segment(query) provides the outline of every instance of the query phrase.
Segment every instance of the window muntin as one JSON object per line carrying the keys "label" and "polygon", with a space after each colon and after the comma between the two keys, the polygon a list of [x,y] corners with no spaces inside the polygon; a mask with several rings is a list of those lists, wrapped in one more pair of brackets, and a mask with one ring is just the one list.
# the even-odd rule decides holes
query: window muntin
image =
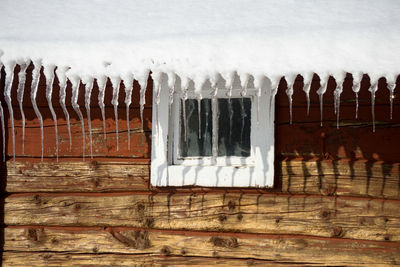
{"label": "window muntin", "polygon": [[[256,106],[255,100],[256,90],[252,89],[247,90],[246,96],[242,97],[239,90],[235,90],[230,98],[227,97],[227,90],[221,88],[216,94],[215,98],[211,98],[212,90],[202,91],[203,98],[201,100],[201,141],[197,142],[199,134],[198,108],[198,96],[192,92],[188,93],[188,98],[184,105],[180,92],[176,92],[174,98],[174,104],[172,105],[173,123],[169,126],[172,128],[173,142],[170,143],[170,147],[173,151],[171,165],[204,166],[209,166],[213,165],[224,166],[241,166],[254,164],[254,148],[251,147],[252,121],[255,118]],[[230,127],[232,127],[232,131],[239,131],[241,135],[233,134],[234,139],[229,140],[229,135]],[[233,111],[232,123],[230,126],[229,109],[231,104]],[[213,131],[215,131],[217,146],[213,148]],[[192,145],[192,149],[186,150],[188,143]],[[227,148],[233,142],[235,149]],[[183,112],[183,106],[187,107],[185,116]],[[217,154],[213,156],[213,149],[217,150]],[[196,144],[201,151],[195,151]],[[236,154],[228,152],[237,150]],[[241,155],[237,152],[242,149]],[[217,108],[212,108],[213,104]],[[186,116],[186,126],[184,122]],[[241,112],[244,112],[243,118]],[[244,124],[243,130],[241,125]]]}

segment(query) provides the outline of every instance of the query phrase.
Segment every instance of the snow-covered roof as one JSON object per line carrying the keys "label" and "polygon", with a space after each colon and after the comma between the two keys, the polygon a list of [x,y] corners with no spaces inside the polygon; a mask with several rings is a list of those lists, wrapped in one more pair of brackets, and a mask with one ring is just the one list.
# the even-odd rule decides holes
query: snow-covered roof
{"label": "snow-covered roof", "polygon": [[68,67],[69,76],[76,75],[82,78],[86,76],[123,76],[130,72],[138,77],[145,74],[147,69],[169,73],[175,73],[182,78],[188,77],[196,82],[218,73],[226,76],[233,71],[255,75],[263,74],[269,77],[314,72],[321,74],[339,75],[343,72],[358,73],[368,73],[371,78],[397,75],[400,71],[400,0],[344,0],[326,1],[304,0],[300,1],[288,0],[150,0],[143,1],[71,0],[2,0],[0,12],[0,61],[4,64],[14,61],[19,62],[28,60],[41,61],[43,66]]}

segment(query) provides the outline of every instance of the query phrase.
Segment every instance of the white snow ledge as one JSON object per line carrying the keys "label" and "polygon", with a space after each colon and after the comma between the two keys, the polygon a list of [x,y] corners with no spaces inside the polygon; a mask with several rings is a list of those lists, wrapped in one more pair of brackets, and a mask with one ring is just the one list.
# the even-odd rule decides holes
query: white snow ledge
{"label": "white snow ledge", "polygon": [[0,61],[5,65],[29,61],[41,62],[42,66],[55,66],[67,68],[67,76],[85,79],[105,76],[122,78],[128,74],[140,77],[150,69],[154,72],[175,73],[183,80],[187,78],[204,81],[207,77],[214,77],[215,73],[228,74],[236,70],[238,74],[250,73],[255,76],[264,75],[269,77],[289,75],[295,73],[324,73],[337,76],[344,72],[355,73],[368,73],[373,81],[380,77],[396,76],[400,71],[400,1],[394,0],[371,1],[351,0],[321,1],[306,0],[302,1],[276,0],[225,0],[221,1],[205,0],[152,0],[142,1],[70,0],[43,0],[39,1],[19,0],[4,0],[0,12]]}

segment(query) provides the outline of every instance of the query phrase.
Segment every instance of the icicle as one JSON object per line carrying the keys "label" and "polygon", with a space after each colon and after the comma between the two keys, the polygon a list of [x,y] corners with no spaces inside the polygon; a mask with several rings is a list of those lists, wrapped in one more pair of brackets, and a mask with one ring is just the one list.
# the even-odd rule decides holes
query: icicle
{"label": "icicle", "polygon": [[337,121],[336,126],[337,124],[337,129],[339,129],[340,110],[340,100],[341,94],[343,90],[343,84],[346,74],[346,72],[342,72],[334,76],[336,83],[336,87],[334,91],[334,99],[335,113],[337,117]]}
{"label": "icicle", "polygon": [[221,74],[225,81],[225,87],[227,90],[226,97],[227,95],[229,99],[232,95],[232,93],[233,85],[236,73],[233,71],[231,72],[221,73]]}
{"label": "icicle", "polygon": [[241,73],[239,74],[241,86],[241,90],[240,94],[242,97],[247,95],[248,84],[250,79],[250,75],[245,73]]}
{"label": "icicle", "polygon": [[289,103],[290,122],[291,125],[292,123],[292,119],[293,115],[292,108],[292,103],[293,89],[294,84],[296,77],[296,75],[295,74],[291,74],[289,75],[285,75],[285,79],[287,82],[287,88],[286,93],[288,97]]}
{"label": "icicle", "polygon": [[20,66],[20,70],[18,74],[18,81],[17,98],[19,105],[21,115],[22,129],[22,154],[24,154],[24,150],[25,132],[25,116],[23,108],[23,99],[25,86],[26,78],[26,71],[30,63],[30,59],[29,61],[21,63]]}
{"label": "icicle", "polygon": [[243,138],[244,128],[246,115],[243,99],[244,98],[239,99],[241,100],[240,104],[241,110],[241,139],[240,139],[242,142]]}
{"label": "icicle", "polygon": [[133,81],[133,77],[134,78],[132,74],[129,74],[122,77],[125,89],[125,95],[126,115],[127,125],[128,145],[128,149],[130,150],[131,145],[130,142],[130,120],[129,115],[130,107],[132,100]]}
{"label": "icicle", "polygon": [[85,132],[84,121],[82,113],[78,104],[79,88],[80,84],[80,80],[78,77],[74,76],[75,77],[70,77],[70,80],[72,84],[72,96],[71,100],[72,106],[74,110],[78,116],[81,124],[82,140],[82,153],[83,161],[85,158]]}
{"label": "icicle", "polygon": [[317,91],[318,96],[319,94],[320,110],[320,125],[322,128],[323,124],[323,96],[327,89],[328,84],[329,76],[328,74],[322,74],[324,75],[319,75],[320,77],[320,87]]}
{"label": "icicle", "polygon": [[13,83],[15,62],[11,62],[5,65],[5,72],[6,72],[4,96],[9,112],[11,125],[12,143],[13,161],[15,166],[15,138],[14,121],[14,117],[11,98],[11,91]]}
{"label": "icicle", "polygon": [[105,76],[101,76],[96,79],[99,91],[98,99],[98,103],[101,110],[102,119],[103,125],[103,132],[104,138],[106,141],[107,136],[106,135],[106,125],[105,110],[105,106],[104,101],[106,85],[107,81],[107,77]]}
{"label": "icicle", "polygon": [[307,116],[309,116],[310,102],[310,97],[309,95],[311,87],[313,77],[314,73],[312,72],[307,72],[309,73],[302,74],[303,78],[303,84],[304,82],[303,91],[304,91],[306,95],[307,107]]}
{"label": "icicle", "polygon": [[356,102],[355,118],[358,119],[358,109],[359,105],[358,98],[358,94],[360,90],[361,82],[363,75],[364,74],[359,72],[357,73],[352,74],[353,78],[353,82],[352,89],[355,94]]}
{"label": "icicle", "polygon": [[202,89],[205,82],[203,77],[197,76],[193,78],[194,88],[194,93],[196,94],[198,115],[198,138],[201,139],[201,107],[202,93]]}
{"label": "icicle", "polygon": [[32,74],[31,95],[30,96],[34,111],[38,119],[40,124],[41,136],[41,159],[43,162],[44,147],[43,142],[44,138],[43,127],[43,121],[42,116],[39,109],[38,109],[36,101],[36,98],[40,76],[41,65],[40,61],[34,61],[34,68],[32,72]]}
{"label": "icicle", "polygon": [[68,111],[66,107],[66,101],[65,103],[66,95],[67,79],[66,74],[65,74],[68,68],[69,67],[57,67],[56,72],[57,78],[58,76],[59,86],[59,98],[60,96],[59,102],[61,106],[66,119],[68,132],[70,148],[70,151],[72,148],[72,140],[70,122],[70,117]]}
{"label": "icicle", "polygon": [[396,85],[397,76],[395,75],[390,75],[386,77],[387,85],[387,89],[389,90],[390,94],[389,98],[390,104],[390,118],[392,121],[393,113],[393,106],[394,92]]}
{"label": "icicle", "polygon": [[168,80],[169,96],[169,101],[170,109],[171,111],[171,106],[173,102],[174,94],[175,85],[176,79],[176,74],[174,73],[169,73],[168,76]]}
{"label": "icicle", "polygon": [[[1,101],[0,102],[0,117],[2,129],[2,137],[3,143],[2,141],[3,155],[3,162],[7,161],[6,160],[5,147],[6,144],[5,139],[6,138],[5,135],[6,134],[5,129],[5,123],[4,112]],[[1,70],[1,66],[0,68]]]}
{"label": "icicle", "polygon": [[184,139],[186,143],[187,141],[187,135],[188,131],[187,126],[186,107],[186,101],[188,97],[188,90],[190,79],[188,78],[181,80],[181,87],[182,93],[181,97],[182,105],[182,111],[184,127]]}
{"label": "icicle", "polygon": [[140,86],[140,110],[141,126],[142,131],[143,129],[143,112],[145,103],[146,92],[149,70],[146,70],[142,75],[137,77],[138,82]]}
{"label": "icicle", "polygon": [[212,137],[212,164],[216,166],[218,154],[218,121],[219,117],[218,104],[218,99],[215,97],[213,97],[212,100],[212,114],[213,114],[212,118],[213,122]]}
{"label": "icicle", "polygon": [[49,107],[54,123],[55,130],[56,144],[56,156],[58,162],[58,135],[57,118],[52,103],[52,96],[54,77],[54,72],[55,66],[53,65],[49,65],[51,66],[45,66],[44,69],[44,74],[46,78],[46,97]]}
{"label": "icicle", "polygon": [[85,87],[85,105],[88,121],[88,125],[90,148],[90,155],[93,160],[93,152],[92,135],[91,118],[90,109],[91,95],[93,87],[93,78],[90,77],[90,78],[84,81]]}
{"label": "icicle", "polygon": [[270,76],[269,79],[271,82],[271,93],[270,98],[269,115],[269,119],[271,122],[271,116],[273,103],[275,102],[275,97],[277,93],[280,81],[282,77],[278,76]]}
{"label": "icicle", "polygon": [[209,107],[206,103],[205,108],[205,119],[206,117],[205,124],[205,132],[204,130],[203,135],[204,143],[206,143],[208,128],[209,122],[208,118],[209,114]]}
{"label": "icicle", "polygon": [[160,72],[152,72],[151,77],[152,75],[153,83],[153,91],[156,95],[155,98],[155,102],[156,108],[155,106],[156,112],[156,126],[155,124],[157,136],[159,136],[159,107],[160,101],[161,85],[162,73]]}
{"label": "icicle", "polygon": [[198,112],[198,138],[201,139],[201,96],[197,98]]}
{"label": "icicle", "polygon": [[371,77],[371,85],[369,89],[369,90],[371,94],[371,110],[372,118],[373,128],[373,132],[375,132],[375,94],[378,88],[378,79],[372,79]]}
{"label": "icicle", "polygon": [[262,88],[264,80],[265,77],[262,75],[255,75],[254,78],[254,85],[257,91],[256,95],[257,101],[257,124],[259,124],[260,110],[260,100]]}
{"label": "icicle", "polygon": [[118,101],[119,91],[121,80],[119,77],[115,77],[111,78],[111,81],[113,89],[113,94],[111,103],[112,103],[114,111],[115,122],[116,136],[116,150],[119,151],[119,138],[118,119]]}

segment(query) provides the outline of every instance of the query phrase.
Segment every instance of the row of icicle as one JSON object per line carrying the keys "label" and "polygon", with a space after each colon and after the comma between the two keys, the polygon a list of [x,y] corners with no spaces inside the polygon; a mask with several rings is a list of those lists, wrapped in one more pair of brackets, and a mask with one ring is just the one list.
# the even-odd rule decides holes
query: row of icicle
{"label": "row of icicle", "polygon": [[[59,83],[59,101],[66,119],[68,131],[70,148],[72,147],[72,142],[70,124],[70,117],[66,107],[66,95],[67,79],[72,83],[72,106],[79,118],[82,132],[83,160],[85,156],[85,132],[84,119],[78,103],[79,88],[81,81],[85,86],[85,107],[87,115],[90,146],[90,156],[93,157],[91,120],[90,115],[90,102],[94,81],[93,77],[83,79],[73,75],[67,76],[68,67],[57,67],[53,65],[44,67],[44,73],[46,80],[46,97],[54,123],[56,140],[56,156],[58,161],[58,135],[57,118],[52,103],[53,84],[56,73]],[[250,80],[252,80],[256,90],[257,106],[257,120],[259,116],[259,97],[261,96],[263,83],[267,77],[263,75],[255,76],[245,73],[230,72],[225,75],[217,73],[212,77],[204,77],[201,81],[189,78],[181,79],[181,87],[180,94],[183,104],[188,97],[189,86],[192,81],[196,85],[195,90],[198,94],[197,100],[201,101],[202,95],[199,91],[208,79],[212,89],[211,98],[215,99],[218,91],[217,83],[221,76],[225,81],[226,94],[230,99],[235,79],[239,79],[241,87],[240,96],[246,96]],[[128,145],[130,150],[130,141],[129,110],[131,103],[133,84],[134,78],[138,81],[140,88],[140,117],[143,130],[143,113],[148,76],[151,71],[145,69],[142,75],[135,76],[131,74],[123,77],[110,77],[113,89],[112,103],[114,110],[116,133],[116,142],[117,152],[119,148],[118,127],[118,99],[121,80],[124,84],[127,123]],[[12,147],[13,159],[15,163],[15,143],[14,118],[11,100],[11,93],[16,62],[5,64],[5,71],[6,75],[5,82],[4,97],[9,111],[12,136]],[[175,83],[178,77],[175,73],[168,73],[164,75],[160,72],[152,72],[151,74],[154,86],[156,110],[156,129],[158,133],[158,106],[160,102],[160,92],[162,79],[167,77],[169,90],[169,104],[173,104],[173,97],[175,90]],[[31,92],[30,98],[36,115],[40,123],[41,137],[41,158],[43,161],[43,119],[36,102],[36,98],[42,64],[38,61],[33,61]],[[290,124],[292,121],[292,105],[293,87],[297,74],[269,77],[271,83],[270,108],[274,100],[281,79],[285,78],[287,85],[286,93],[289,101]],[[31,61],[19,65],[17,96],[22,120],[22,153],[24,153],[25,123],[25,117],[23,109],[23,99],[26,77],[26,71]],[[343,72],[339,75],[333,75],[337,85],[334,91],[334,108],[337,119],[337,127],[339,127],[340,105],[340,97],[343,90],[343,83],[347,72]],[[104,100],[107,76],[95,77],[99,89],[98,102],[102,115],[104,136],[106,140],[105,115],[105,107]],[[322,127],[323,115],[323,96],[327,88],[328,80],[331,75],[327,74],[323,75],[318,74],[320,78],[320,87],[317,91],[320,101],[320,118]],[[373,131],[375,131],[375,94],[378,88],[378,78],[371,80],[371,85],[369,89],[371,96],[371,109],[373,125]],[[314,73],[303,74],[304,85],[303,89],[307,99],[307,115],[309,114],[310,100],[309,94]],[[353,84],[352,89],[355,94],[356,103],[355,118],[358,119],[358,95],[363,73],[353,74]],[[395,90],[397,76],[386,77],[388,88],[390,92],[390,119],[392,119],[394,88]],[[0,100],[0,113],[3,141],[3,161],[6,161],[5,148],[5,123],[4,112]],[[183,112],[184,124],[186,121],[185,111]],[[218,152],[213,150],[213,154]],[[0,62],[0,70],[2,65]]]}

